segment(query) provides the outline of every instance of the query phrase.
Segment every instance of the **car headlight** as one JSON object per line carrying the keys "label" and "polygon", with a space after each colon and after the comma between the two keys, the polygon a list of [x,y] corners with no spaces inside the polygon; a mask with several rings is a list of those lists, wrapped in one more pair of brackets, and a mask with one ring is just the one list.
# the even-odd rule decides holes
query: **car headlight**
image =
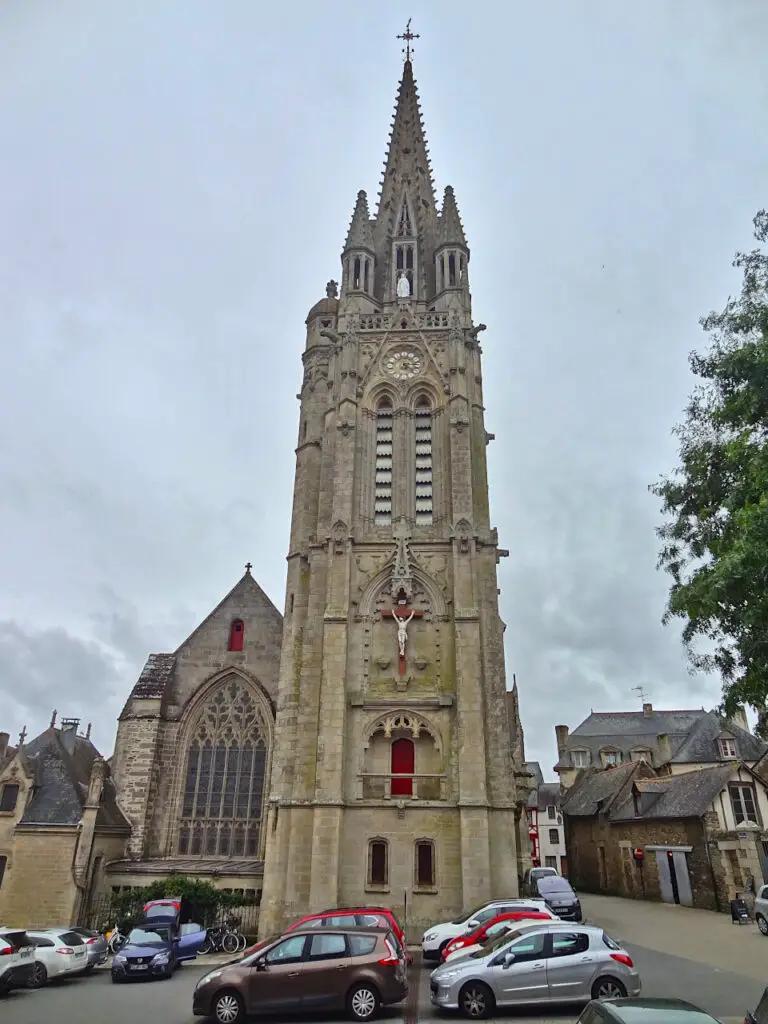
{"label": "car headlight", "polygon": [[438,984],[446,982],[453,978],[457,977],[461,972],[458,970],[450,970],[442,973],[435,978],[435,980]]}
{"label": "car headlight", "polygon": [[196,986],[196,990],[203,986],[203,985],[216,978],[220,976],[223,972],[220,968],[219,970],[215,970],[203,976],[198,982]]}
{"label": "car headlight", "polygon": [[167,963],[169,959],[169,954],[166,950],[166,952],[161,952],[155,955],[152,962],[156,964]]}
{"label": "car headlight", "polygon": [[437,933],[433,931],[432,932],[428,932],[424,934],[423,941],[428,942],[434,941],[437,937]]}

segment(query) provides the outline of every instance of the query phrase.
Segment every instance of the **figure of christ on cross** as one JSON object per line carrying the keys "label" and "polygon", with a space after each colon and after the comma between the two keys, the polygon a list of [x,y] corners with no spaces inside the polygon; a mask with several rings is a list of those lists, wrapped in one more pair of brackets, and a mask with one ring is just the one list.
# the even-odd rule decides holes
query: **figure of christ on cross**
{"label": "figure of christ on cross", "polygon": [[382,619],[393,619],[397,624],[397,633],[399,657],[399,675],[404,677],[406,670],[407,625],[414,617],[420,618],[424,615],[423,611],[412,609],[405,604],[399,604],[396,609],[382,611]]}

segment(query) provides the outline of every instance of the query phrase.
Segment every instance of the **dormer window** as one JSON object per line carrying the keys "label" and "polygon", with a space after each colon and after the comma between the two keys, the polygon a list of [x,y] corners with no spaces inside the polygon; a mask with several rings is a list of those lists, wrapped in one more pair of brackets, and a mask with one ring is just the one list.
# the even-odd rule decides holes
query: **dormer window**
{"label": "dormer window", "polygon": [[573,768],[585,768],[589,766],[589,751],[585,750],[571,750],[571,757]]}
{"label": "dormer window", "polygon": [[651,750],[643,748],[639,748],[631,751],[631,760],[637,762],[643,761],[649,764],[652,762]]}
{"label": "dormer window", "polygon": [[606,767],[614,767],[618,765],[621,759],[620,752],[613,750],[606,750],[601,752],[603,765]]}
{"label": "dormer window", "polygon": [[732,738],[721,738],[719,741],[720,751],[721,757],[725,759],[733,759],[737,757],[735,740]]}

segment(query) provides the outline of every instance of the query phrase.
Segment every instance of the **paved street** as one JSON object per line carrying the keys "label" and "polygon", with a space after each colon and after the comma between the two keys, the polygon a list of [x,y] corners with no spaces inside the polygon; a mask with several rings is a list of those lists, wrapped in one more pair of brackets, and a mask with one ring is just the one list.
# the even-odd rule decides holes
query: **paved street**
{"label": "paved street", "polygon": [[[677,996],[690,1000],[728,1024],[742,1024],[745,1010],[755,1007],[768,980],[768,939],[761,937],[754,926],[734,927],[726,916],[683,908],[588,896],[583,901],[588,918],[624,942],[639,967],[646,996]],[[112,986],[108,970],[101,969],[91,976],[53,984],[43,990],[14,992],[0,1004],[0,1018],[4,1024],[71,1024],[107,1020],[112,1024],[161,1021],[165,1024],[192,1024],[191,997],[197,978],[214,964],[202,957],[199,963],[186,965],[169,981]],[[428,1001],[429,968],[413,967],[414,993],[407,1006],[384,1012],[386,1022],[441,1020]],[[499,1018],[522,1024],[535,1020],[569,1024],[578,1014],[578,1008],[532,1015],[515,1012],[497,1014]],[[325,1017],[324,1024],[337,1024]]]}

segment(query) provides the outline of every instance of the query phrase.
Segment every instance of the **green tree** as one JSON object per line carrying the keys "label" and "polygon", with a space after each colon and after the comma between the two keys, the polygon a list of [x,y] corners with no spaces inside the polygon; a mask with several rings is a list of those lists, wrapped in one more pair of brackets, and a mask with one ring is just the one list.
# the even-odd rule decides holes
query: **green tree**
{"label": "green tree", "polygon": [[661,499],[665,523],[657,530],[662,542],[658,564],[673,577],[664,622],[677,618],[684,620],[683,639],[692,668],[720,674],[723,684],[721,712],[729,717],[743,704],[758,711],[760,734],[768,736],[768,469],[768,253],[768,213],[762,209],[754,219],[754,234],[761,247],[737,255],[733,264],[744,272],[740,296],[729,299],[722,312],[709,314],[700,321],[711,342],[706,353],[691,353],[690,367],[699,380],[688,405],[685,421],[674,430],[679,440],[680,466],[650,489]]}
{"label": "green tree", "polygon": [[254,902],[232,893],[227,893],[214,887],[210,882],[177,874],[173,874],[142,887],[138,887],[127,890],[115,895],[112,900],[112,913],[125,931],[142,918],[143,907],[146,901],[175,896],[184,898],[199,911],[205,924],[211,924],[224,909],[245,905]]}

